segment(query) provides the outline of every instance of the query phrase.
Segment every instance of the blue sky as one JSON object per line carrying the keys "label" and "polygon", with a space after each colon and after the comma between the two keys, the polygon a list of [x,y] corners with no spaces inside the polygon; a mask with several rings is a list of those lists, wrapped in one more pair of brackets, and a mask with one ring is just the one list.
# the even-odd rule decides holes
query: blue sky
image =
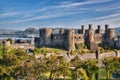
{"label": "blue sky", "polygon": [[79,26],[84,25],[88,28],[88,24],[93,24],[93,25],[96,29],[97,25],[101,25],[104,29],[104,25],[109,23],[110,27],[116,27],[120,26],[120,0],[0,0],[0,28],[9,29],[16,29],[16,30],[20,29],[22,30],[27,28],[30,27],[38,28],[43,27],[49,27],[56,28],[54,27],[60,28],[58,27],[73,28],[82,28]]}

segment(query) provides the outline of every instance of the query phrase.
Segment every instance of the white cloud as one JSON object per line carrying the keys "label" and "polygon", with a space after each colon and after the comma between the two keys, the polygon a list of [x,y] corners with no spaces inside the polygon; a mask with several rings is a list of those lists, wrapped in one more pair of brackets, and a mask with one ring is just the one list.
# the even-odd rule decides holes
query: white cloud
{"label": "white cloud", "polygon": [[62,8],[75,7],[83,5],[93,4],[100,3],[104,3],[114,1],[112,0],[88,0],[90,1],[80,2],[74,2],[66,4],[59,5],[55,6],[51,6],[51,8],[57,8],[55,9]]}
{"label": "white cloud", "polygon": [[[104,8],[102,8],[106,5],[100,7],[92,6],[95,8],[85,6],[85,7],[82,6],[87,5],[105,3],[110,2],[115,0],[87,0],[83,2],[81,2],[67,1],[66,3],[66,1],[59,3],[61,4],[51,6],[43,7],[40,8],[35,10],[26,11],[22,12],[22,11],[18,13],[19,12],[13,13],[12,12],[10,13],[0,14],[0,18],[2,17],[13,16],[17,14],[23,15],[22,16],[21,18],[21,16],[16,20],[14,19],[10,21],[6,21],[1,24],[12,23],[18,23],[31,21],[38,20],[47,19],[59,17],[72,15],[77,14],[84,13],[84,12],[89,10],[92,9],[95,11],[103,11],[117,9],[115,8],[119,9],[120,7],[110,7],[112,6]],[[85,24],[90,23],[95,23],[95,24],[111,22],[118,23],[120,14],[118,13],[114,14],[113,14],[105,16],[99,17],[88,19],[81,20],[80,22],[84,24],[85,22]],[[49,15],[48,11],[51,11]],[[39,15],[35,16],[37,15],[35,14],[41,14]],[[112,21],[113,20],[115,21]]]}
{"label": "white cloud", "polygon": [[13,16],[19,13],[12,12],[8,12],[10,13],[6,13],[0,14],[0,18],[8,17],[9,16]]}
{"label": "white cloud", "polygon": [[96,18],[96,20],[106,20],[114,18],[119,18],[120,14],[120,13],[115,13],[110,15],[109,15]]}
{"label": "white cloud", "polygon": [[118,7],[110,6],[112,7],[105,8],[101,7],[101,8],[96,9],[96,11],[107,11],[111,10],[120,9],[119,5]]}
{"label": "white cloud", "polygon": [[120,13],[114,13],[106,16],[96,17],[97,18],[84,19],[80,21],[79,22],[79,23],[84,24],[94,24],[96,27],[96,25],[100,25],[104,26],[105,24],[109,24],[113,27],[117,27],[120,26],[120,22],[119,24],[120,20],[120,16],[119,18],[120,14]]}
{"label": "white cloud", "polygon": [[65,14],[63,13],[59,13],[53,14],[53,13],[41,15],[42,16],[37,16],[30,18],[18,20],[9,21],[1,24],[12,23],[18,23],[31,21],[45,19],[47,19],[59,17],[68,16],[78,14],[82,13],[80,12],[66,12]]}

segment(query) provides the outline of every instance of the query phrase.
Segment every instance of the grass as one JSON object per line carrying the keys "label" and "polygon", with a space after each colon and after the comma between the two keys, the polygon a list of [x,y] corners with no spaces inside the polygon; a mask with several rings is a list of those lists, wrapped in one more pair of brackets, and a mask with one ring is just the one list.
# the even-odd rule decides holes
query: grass
{"label": "grass", "polygon": [[35,54],[48,53],[59,53],[57,54],[61,53],[59,54],[63,53],[66,53],[67,51],[62,49],[52,48],[37,48],[33,51],[35,51]]}
{"label": "grass", "polygon": [[99,72],[99,77],[106,77],[106,73],[105,69],[100,69]]}

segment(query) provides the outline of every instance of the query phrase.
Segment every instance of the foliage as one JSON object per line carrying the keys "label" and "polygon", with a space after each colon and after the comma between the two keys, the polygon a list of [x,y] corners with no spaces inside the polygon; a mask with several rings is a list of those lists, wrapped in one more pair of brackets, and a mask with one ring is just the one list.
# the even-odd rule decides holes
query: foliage
{"label": "foliage", "polygon": [[82,62],[78,56],[74,57],[70,62],[70,63],[72,67],[77,67],[75,68],[80,67],[81,67],[82,63]]}
{"label": "foliage", "polygon": [[[69,79],[76,80],[77,78],[77,76],[81,76],[86,80],[92,80],[93,78],[93,77],[98,70],[97,63],[97,61],[93,60],[82,61],[79,57],[79,56],[80,55],[76,56],[69,61],[68,61],[66,57],[55,54],[50,55],[52,56],[46,57],[45,57],[37,59],[36,60],[35,55],[29,55],[26,50],[18,48],[19,49],[15,49],[11,50],[3,55],[1,55],[2,57],[0,59],[0,80],[19,80],[17,79],[22,78],[28,80],[35,80],[39,79],[44,80],[48,79],[53,80],[56,78],[59,78],[61,75],[64,79],[65,80]],[[107,73],[111,74],[115,72],[115,71],[120,69],[120,58],[114,58],[112,59],[107,59],[103,60],[103,63],[105,67]],[[45,50],[45,52],[43,51],[44,53],[49,52],[49,50],[48,48],[44,48],[41,50],[40,51]],[[1,44],[0,48],[1,52],[0,50],[1,54],[3,48]],[[39,53],[39,50],[40,49],[35,49],[37,53],[37,50],[38,50]],[[54,50],[58,51],[55,49],[53,49],[54,52]]]}
{"label": "foliage", "polygon": [[87,49],[87,45],[85,44],[83,44],[83,48],[86,49]]}
{"label": "foliage", "polygon": [[90,50],[90,53],[95,53],[97,51],[95,50]]}
{"label": "foliage", "polygon": [[54,48],[35,48],[34,51],[35,54],[40,54],[53,53],[65,53],[66,51],[66,50]]}
{"label": "foliage", "polygon": [[85,54],[86,52],[86,50],[82,49],[81,52],[81,54]]}
{"label": "foliage", "polygon": [[80,49],[80,45],[76,43],[75,42],[75,47],[76,49]]}
{"label": "foliage", "polygon": [[103,63],[105,67],[106,73],[107,74],[106,77],[107,80],[111,80],[110,79],[111,74],[117,71],[118,70],[120,70],[120,59],[118,58],[107,58],[103,60]]}
{"label": "foliage", "polygon": [[96,66],[97,62],[98,61],[91,60],[87,60],[89,61],[85,61],[82,65],[82,68],[86,71],[87,75],[89,78],[89,80],[93,80],[93,76],[95,73],[96,72],[97,72],[99,68]]}
{"label": "foliage", "polygon": [[81,69],[78,69],[79,74],[82,76],[84,76],[82,77],[86,80],[88,80],[88,77],[85,70],[83,68],[79,68]]}

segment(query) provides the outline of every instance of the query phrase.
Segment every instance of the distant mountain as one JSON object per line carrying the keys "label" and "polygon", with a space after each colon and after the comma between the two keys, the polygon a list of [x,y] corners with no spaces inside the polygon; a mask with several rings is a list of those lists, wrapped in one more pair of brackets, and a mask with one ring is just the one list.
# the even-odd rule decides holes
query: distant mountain
{"label": "distant mountain", "polygon": [[37,32],[38,30],[34,28],[30,27],[31,28],[28,28],[22,31],[23,30],[16,30],[4,29],[0,29],[0,34],[5,34],[18,33],[29,33],[27,34],[32,33],[33,33],[33,34]]}
{"label": "distant mountain", "polygon": [[0,29],[0,34],[14,34],[23,35],[29,37],[37,37],[39,34],[39,30],[35,28],[29,27],[31,28],[28,28],[22,31],[23,30],[16,30],[4,29]]}
{"label": "distant mountain", "polygon": [[38,32],[38,30],[34,28],[30,28],[32,27],[28,28],[25,30],[24,31],[25,34],[34,34]]}
{"label": "distant mountain", "polygon": [[0,34],[11,34],[15,32],[16,32],[16,30],[4,29],[0,29]]}

